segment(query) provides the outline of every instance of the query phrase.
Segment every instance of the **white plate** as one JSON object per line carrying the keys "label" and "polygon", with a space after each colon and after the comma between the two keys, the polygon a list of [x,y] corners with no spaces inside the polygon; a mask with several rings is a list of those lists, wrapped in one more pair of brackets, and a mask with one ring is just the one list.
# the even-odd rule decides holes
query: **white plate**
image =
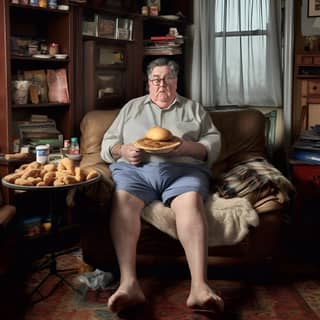
{"label": "white plate", "polygon": [[82,156],[79,154],[70,154],[68,153],[64,155],[67,155],[65,156],[72,160],[77,161],[81,160]]}
{"label": "white plate", "polygon": [[169,20],[179,20],[180,17],[175,15],[162,15],[159,17]]}
{"label": "white plate", "polygon": [[65,59],[69,56],[66,54],[56,54],[53,56],[57,59]]}
{"label": "white plate", "polygon": [[32,55],[32,57],[37,58],[44,59],[48,59],[52,58],[52,55],[46,54],[34,54],[36,55]]}

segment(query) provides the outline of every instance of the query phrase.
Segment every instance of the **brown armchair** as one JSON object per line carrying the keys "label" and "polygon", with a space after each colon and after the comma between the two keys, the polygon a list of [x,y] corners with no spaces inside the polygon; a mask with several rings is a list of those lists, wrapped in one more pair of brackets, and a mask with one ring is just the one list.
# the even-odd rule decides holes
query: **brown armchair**
{"label": "brown armchair", "polygon": [[[217,180],[217,185],[221,187],[213,191],[223,197],[229,197],[224,179],[226,173],[231,172],[255,159],[267,165],[268,170],[275,171],[278,178],[272,179],[269,175],[257,174],[256,179],[264,182],[255,189],[249,191],[243,196],[251,205],[255,213],[258,213],[258,222],[248,226],[248,232],[241,240],[231,244],[215,245],[209,245],[209,264],[216,264],[245,263],[270,260],[277,253],[281,233],[282,215],[292,187],[289,181],[269,163],[265,160],[266,156],[265,133],[265,119],[263,114],[257,110],[248,109],[232,111],[215,111],[211,113],[214,122],[222,135],[222,149],[218,162],[211,168]],[[102,175],[102,180],[89,188],[80,189],[74,197],[76,214],[81,218],[81,234],[83,254],[85,262],[96,267],[109,270],[116,265],[116,260],[108,230],[108,224],[113,188],[113,183],[108,166],[100,157],[100,146],[103,135],[114,119],[119,110],[94,110],[86,114],[81,123],[81,152],[82,156],[81,167],[95,167]],[[138,263],[165,263],[175,261],[185,262],[184,253],[179,241],[159,228],[142,219],[142,229],[137,251]],[[243,176],[250,175],[250,167]]]}

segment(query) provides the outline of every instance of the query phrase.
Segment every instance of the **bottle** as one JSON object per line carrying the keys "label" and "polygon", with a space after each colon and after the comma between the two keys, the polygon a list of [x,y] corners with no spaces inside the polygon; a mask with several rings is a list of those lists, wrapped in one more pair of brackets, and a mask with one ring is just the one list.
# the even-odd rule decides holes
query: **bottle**
{"label": "bottle", "polygon": [[70,154],[74,154],[75,155],[80,154],[80,149],[77,137],[71,137],[71,140],[69,152]]}

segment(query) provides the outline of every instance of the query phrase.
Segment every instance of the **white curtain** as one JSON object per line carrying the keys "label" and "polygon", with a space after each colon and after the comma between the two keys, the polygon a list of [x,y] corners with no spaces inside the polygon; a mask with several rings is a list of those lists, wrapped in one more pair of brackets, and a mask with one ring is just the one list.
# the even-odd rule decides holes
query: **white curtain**
{"label": "white curtain", "polygon": [[281,56],[281,1],[273,0],[196,0],[194,4],[194,38],[192,56],[191,81],[191,98],[200,102],[206,106],[221,105],[233,105],[278,106],[282,105]]}

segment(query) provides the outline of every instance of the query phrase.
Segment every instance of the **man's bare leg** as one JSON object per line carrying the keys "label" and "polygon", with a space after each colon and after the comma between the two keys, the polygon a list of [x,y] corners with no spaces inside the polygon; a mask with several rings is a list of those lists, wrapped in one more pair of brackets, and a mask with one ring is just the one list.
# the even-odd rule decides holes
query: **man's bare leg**
{"label": "man's bare leg", "polygon": [[129,307],[145,302],[145,297],[138,282],[136,271],[136,252],[137,242],[139,238],[141,226],[140,217],[141,210],[143,209],[144,205],[143,201],[123,190],[119,190],[114,193],[112,210],[110,224],[110,230],[120,269],[120,285],[116,291],[108,300],[108,309],[113,312],[117,313]]}
{"label": "man's bare leg", "polygon": [[212,290],[208,284],[207,275],[207,258],[208,254],[207,235],[207,224],[205,216],[205,211],[202,198],[197,192],[187,192],[175,198],[171,203],[171,207],[175,213],[178,237],[185,251],[191,275],[191,289],[186,303],[188,307],[193,308],[207,309],[223,311],[224,307],[224,301]]}

